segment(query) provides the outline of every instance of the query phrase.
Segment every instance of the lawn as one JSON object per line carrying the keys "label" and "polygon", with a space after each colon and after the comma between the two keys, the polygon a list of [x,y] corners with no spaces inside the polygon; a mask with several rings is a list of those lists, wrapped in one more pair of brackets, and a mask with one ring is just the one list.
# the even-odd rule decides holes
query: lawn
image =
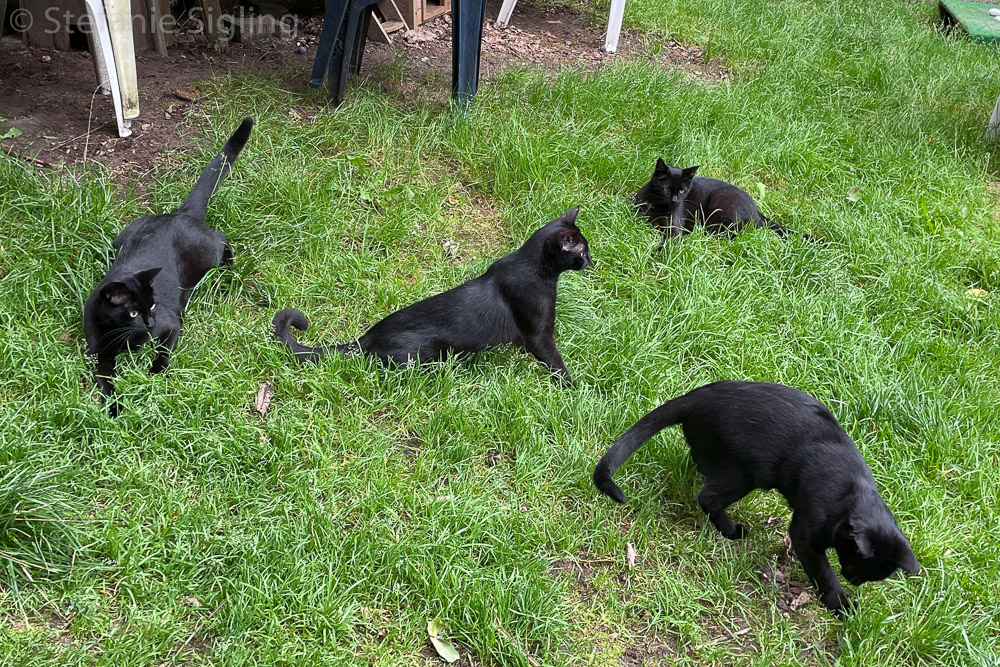
{"label": "lawn", "polygon": [[[595,71],[510,69],[482,87],[471,112],[461,114],[398,92],[399,67],[369,74],[338,111],[322,111],[322,96],[267,78],[221,76],[200,85],[206,97],[187,117],[202,142],[163,156],[149,178],[123,187],[103,171],[47,172],[0,158],[0,664],[439,665],[427,639],[428,620],[444,623],[465,664],[536,665],[706,664],[1000,665],[1000,380],[1000,162],[981,137],[1000,88],[1000,50],[938,31],[935,2],[776,0],[628,0],[625,27],[645,31],[652,54],[669,38],[700,47],[729,77],[707,81],[636,58]],[[919,576],[864,585],[855,591],[861,609],[842,622],[811,599],[790,600],[803,573],[784,547],[789,511],[776,494],[754,493],[732,510],[753,532],[740,544],[721,539],[697,508],[698,478],[678,429],[654,437],[617,475],[630,501],[620,507],[591,487],[592,465],[629,424],[671,396],[725,378],[785,382],[816,396],[832,409],[860,448],[924,569]],[[270,337],[270,318],[279,307],[297,306],[312,320],[303,341],[349,340],[393,310],[477,275],[546,221],[574,204],[597,265],[561,278],[556,340],[578,387],[563,391],[527,353],[503,349],[425,369],[386,370],[356,357],[297,367]],[[206,161],[247,113],[258,122],[233,175],[210,204],[208,222],[233,240],[236,267],[211,273],[196,291],[169,374],[149,377],[150,349],[121,365],[122,416],[112,421],[94,401],[81,321],[82,303],[108,266],[111,240],[128,219],[180,204]],[[774,219],[830,241],[824,246],[753,230],[730,240],[695,234],[655,254],[659,239],[630,209],[630,198],[659,157],[744,186]],[[276,392],[264,417],[252,414],[255,393],[266,381]]]}

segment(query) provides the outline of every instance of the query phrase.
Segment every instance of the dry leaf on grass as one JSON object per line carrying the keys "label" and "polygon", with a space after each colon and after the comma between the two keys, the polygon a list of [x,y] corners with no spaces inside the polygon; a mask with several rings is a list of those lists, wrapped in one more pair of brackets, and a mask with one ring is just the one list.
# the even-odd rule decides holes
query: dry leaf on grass
{"label": "dry leaf on grass", "polygon": [[262,383],[256,395],[255,406],[254,410],[260,415],[264,416],[270,404],[274,391],[267,383]]}
{"label": "dry leaf on grass", "polygon": [[634,569],[636,562],[636,552],[632,543],[626,543],[626,559],[629,570]]}

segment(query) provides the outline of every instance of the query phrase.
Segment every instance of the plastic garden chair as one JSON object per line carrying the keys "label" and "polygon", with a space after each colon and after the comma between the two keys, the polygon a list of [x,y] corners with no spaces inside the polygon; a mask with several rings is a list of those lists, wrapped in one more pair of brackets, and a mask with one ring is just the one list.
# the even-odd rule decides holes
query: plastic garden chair
{"label": "plastic garden chair", "polygon": [[[313,88],[321,88],[326,77],[329,103],[338,107],[345,97],[346,79],[351,71],[359,73],[372,10],[379,0],[329,0],[309,84]],[[467,101],[475,94],[478,84],[483,21],[485,16],[486,0],[452,0],[453,56],[453,95],[461,102]]]}
{"label": "plastic garden chair", "polygon": [[93,32],[94,56],[100,81],[103,87],[110,88],[120,137],[131,136],[130,121],[139,115],[138,90],[132,29],[131,6],[128,0],[85,0]]}

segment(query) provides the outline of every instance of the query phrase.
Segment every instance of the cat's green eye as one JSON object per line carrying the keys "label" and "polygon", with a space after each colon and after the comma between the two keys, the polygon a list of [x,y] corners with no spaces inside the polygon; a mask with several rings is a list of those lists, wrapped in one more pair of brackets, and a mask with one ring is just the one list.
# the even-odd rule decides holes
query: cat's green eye
{"label": "cat's green eye", "polygon": [[139,315],[138,311],[130,311],[129,315],[131,318],[135,318]]}

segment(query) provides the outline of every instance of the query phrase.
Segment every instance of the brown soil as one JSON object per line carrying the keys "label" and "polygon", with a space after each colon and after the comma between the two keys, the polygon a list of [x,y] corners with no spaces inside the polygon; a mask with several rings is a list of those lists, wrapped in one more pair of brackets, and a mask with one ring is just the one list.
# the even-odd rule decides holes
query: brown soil
{"label": "brown soil", "polygon": [[[220,73],[249,73],[290,78],[282,84],[290,91],[303,91],[311,68],[323,17],[299,15],[303,22],[295,39],[230,45],[222,53],[209,48],[197,34],[180,34],[165,58],[148,51],[137,54],[141,116],[133,122],[131,138],[118,138],[110,96],[97,95],[93,64],[89,52],[28,49],[0,52],[0,135],[13,126],[22,134],[0,142],[5,151],[42,166],[58,168],[94,160],[109,169],[116,180],[125,180],[149,171],[162,151],[181,146],[191,138],[191,125],[181,122],[194,103],[180,98],[177,92],[196,89],[195,83]],[[554,72],[566,66],[596,68],[618,59],[646,59],[709,80],[727,76],[722,67],[706,64],[700,51],[655,37],[659,50],[655,55],[647,48],[645,35],[623,32],[617,55],[599,52],[605,25],[592,23],[588,16],[570,7],[537,7],[528,0],[519,1],[508,27],[500,27],[492,19],[499,12],[500,0],[489,0],[483,43],[481,82],[487,82],[505,67],[531,67]],[[450,16],[446,14],[420,26],[416,31],[394,33],[391,45],[368,42],[362,74],[366,74],[398,61],[403,64],[403,84],[395,91],[412,103],[445,104],[450,90],[451,65]],[[389,85],[380,77],[366,77],[364,85]],[[289,109],[302,99],[290,96]],[[306,54],[298,54],[298,45],[306,46]]]}

